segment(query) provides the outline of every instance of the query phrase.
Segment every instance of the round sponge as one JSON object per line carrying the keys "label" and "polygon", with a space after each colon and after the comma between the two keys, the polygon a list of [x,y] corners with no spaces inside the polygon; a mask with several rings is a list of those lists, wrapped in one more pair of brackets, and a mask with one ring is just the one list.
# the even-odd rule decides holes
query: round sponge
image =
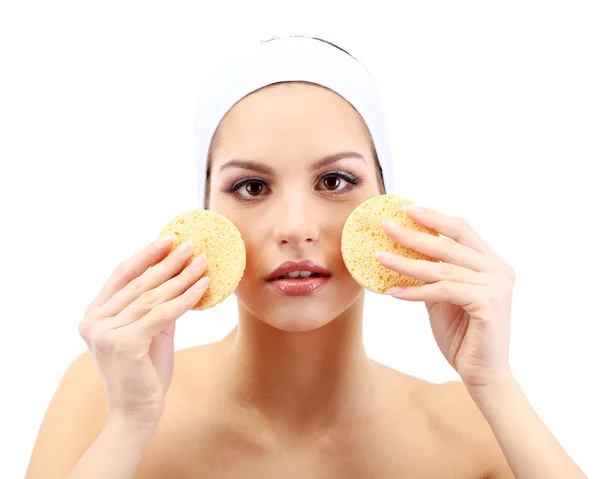
{"label": "round sponge", "polygon": [[410,200],[389,194],[372,197],[360,204],[348,217],[343,228],[341,246],[343,259],[347,268],[355,280],[362,286],[371,291],[381,294],[385,294],[389,288],[400,286],[416,286],[424,284],[424,281],[400,274],[387,268],[380,263],[376,255],[377,251],[385,251],[410,258],[437,262],[438,260],[412,250],[407,249],[391,239],[385,232],[383,228],[382,219],[388,219],[398,223],[404,227],[438,236],[438,232],[420,225],[411,219],[405,211],[401,210],[402,205],[414,203]]}
{"label": "round sponge", "polygon": [[246,251],[244,242],[238,229],[229,219],[217,213],[207,210],[194,210],[180,214],[173,219],[161,230],[160,235],[171,233],[175,235],[171,252],[187,240],[192,239],[194,252],[187,264],[202,253],[206,254],[207,265],[203,276],[208,275],[210,279],[208,289],[196,305],[190,309],[195,310],[208,309],[220,303],[234,291],[242,278],[246,264]]}

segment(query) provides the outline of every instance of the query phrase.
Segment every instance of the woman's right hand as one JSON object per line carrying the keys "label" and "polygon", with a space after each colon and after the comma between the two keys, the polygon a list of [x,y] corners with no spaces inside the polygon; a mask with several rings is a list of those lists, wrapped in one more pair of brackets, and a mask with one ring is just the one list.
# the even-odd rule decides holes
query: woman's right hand
{"label": "woman's right hand", "polygon": [[160,238],[117,267],[93,302],[87,308],[78,329],[94,358],[107,394],[109,409],[109,418],[114,417],[142,425],[156,425],[164,412],[165,396],[172,378],[174,363],[174,333],[176,320],[197,303],[206,291],[209,277],[200,278],[206,268],[206,257],[202,255],[186,268],[194,250],[190,243],[185,243],[171,253],[172,239]]}

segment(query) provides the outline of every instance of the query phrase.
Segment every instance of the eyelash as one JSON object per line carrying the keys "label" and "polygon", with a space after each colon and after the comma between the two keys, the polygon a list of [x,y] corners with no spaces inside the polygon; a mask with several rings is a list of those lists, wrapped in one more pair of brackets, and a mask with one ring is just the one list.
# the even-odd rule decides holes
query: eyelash
{"label": "eyelash", "polygon": [[[316,183],[318,183],[330,177],[339,177],[348,183],[348,186],[339,191],[336,190],[327,192],[335,196],[340,196],[346,194],[353,189],[361,185],[363,181],[361,177],[352,174],[343,170],[331,170],[333,171],[328,171],[319,176]],[[266,187],[270,188],[269,184],[263,179],[259,177],[243,177],[235,180],[228,186],[223,187],[221,191],[225,193],[232,194],[236,200],[243,202],[251,202],[263,195],[257,195],[251,198],[246,198],[236,193],[242,187],[250,183],[259,183]]]}

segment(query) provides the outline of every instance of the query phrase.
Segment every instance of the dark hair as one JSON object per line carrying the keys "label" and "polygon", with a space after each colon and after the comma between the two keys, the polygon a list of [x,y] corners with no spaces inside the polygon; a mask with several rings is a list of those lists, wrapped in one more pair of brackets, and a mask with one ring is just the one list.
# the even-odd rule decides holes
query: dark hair
{"label": "dark hair", "polygon": [[[211,169],[212,158],[213,154],[220,142],[219,135],[219,128],[218,128],[211,140],[207,157],[205,179],[204,208],[208,210],[209,195],[210,191]],[[370,132],[363,119],[363,130],[370,141],[371,151],[375,161],[378,186],[381,193],[385,193],[385,186],[384,184],[382,170],[375,147],[371,138]],[[300,35],[291,35],[286,37],[272,37],[266,40],[264,40],[260,43],[265,43],[283,38],[296,37],[309,38],[326,43],[350,56],[351,57],[356,60],[356,58],[340,47],[324,39],[316,37],[311,37]],[[284,82],[287,83],[294,83],[292,82]]]}

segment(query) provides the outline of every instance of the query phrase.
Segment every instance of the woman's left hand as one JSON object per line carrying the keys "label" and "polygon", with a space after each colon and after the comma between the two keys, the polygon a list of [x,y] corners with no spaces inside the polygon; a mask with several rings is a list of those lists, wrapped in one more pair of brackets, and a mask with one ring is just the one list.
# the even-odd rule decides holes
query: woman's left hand
{"label": "woman's left hand", "polygon": [[385,222],[384,228],[390,238],[407,248],[440,260],[441,262],[411,259],[389,253],[379,255],[379,261],[386,267],[399,273],[424,281],[425,285],[391,289],[387,292],[396,298],[412,301],[424,301],[427,309],[433,334],[438,345],[447,360],[458,373],[466,387],[473,390],[483,388],[511,376],[508,358],[512,294],[515,277],[514,269],[505,263],[484,241],[465,220],[453,217],[425,208],[421,211],[417,208],[413,210],[409,207],[405,208],[410,218],[422,225],[438,232],[446,238],[403,228],[395,222]]}

